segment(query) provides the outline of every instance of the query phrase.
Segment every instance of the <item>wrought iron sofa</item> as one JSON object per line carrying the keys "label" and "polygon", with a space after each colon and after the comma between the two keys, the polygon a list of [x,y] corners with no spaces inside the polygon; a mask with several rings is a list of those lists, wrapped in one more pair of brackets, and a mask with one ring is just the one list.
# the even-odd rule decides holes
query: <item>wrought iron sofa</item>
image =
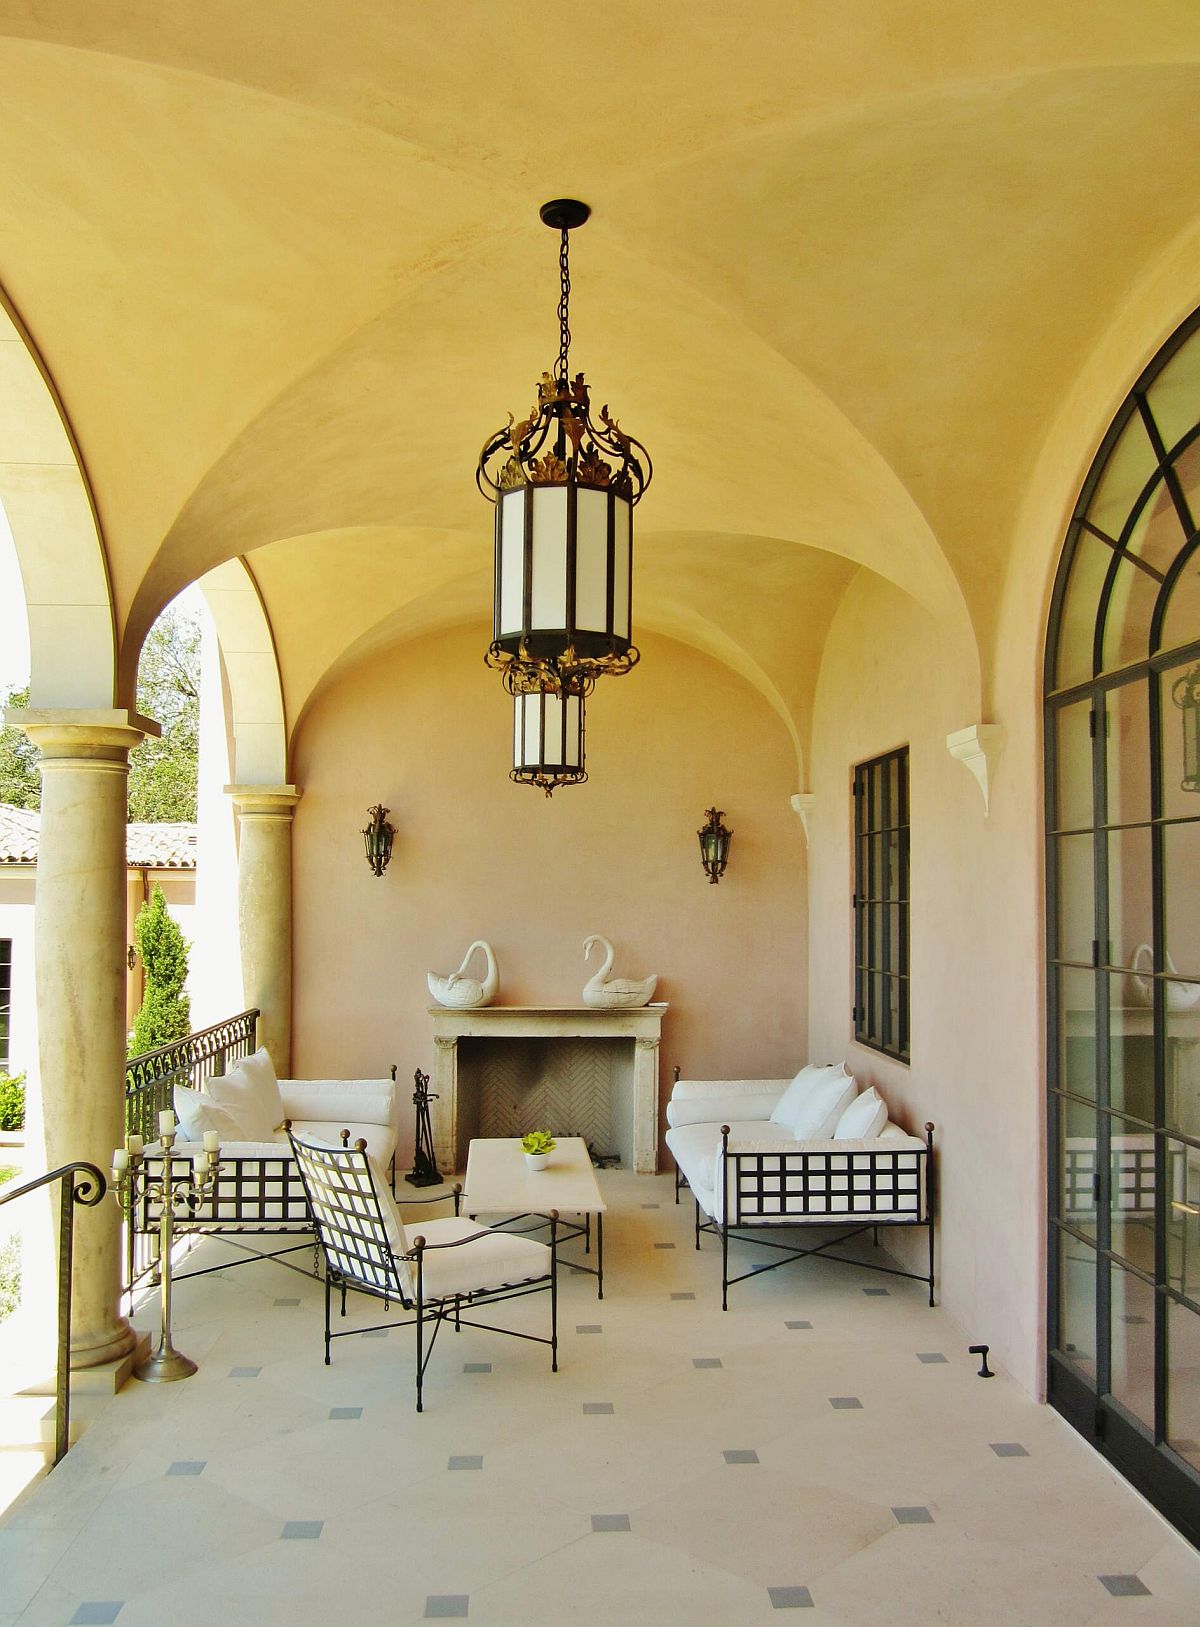
{"label": "wrought iron sofa", "polygon": [[[909,1134],[888,1119],[870,1139],[798,1138],[771,1116],[793,1082],[786,1080],[682,1080],[677,1069],[668,1114],[666,1141],[676,1165],[676,1203],[683,1185],[691,1190],[695,1203],[695,1243],[698,1250],[702,1232],[720,1237],[722,1257],[722,1309],[728,1309],[728,1287],[762,1271],[813,1255],[928,1283],[930,1305],[934,1304],[934,1235],[933,1124],[926,1124],[924,1138]],[[830,1252],[854,1237],[892,1227],[924,1227],[928,1240],[928,1275]],[[769,1264],[730,1276],[729,1245],[731,1238],[754,1243],[780,1255]],[[796,1236],[779,1237],[783,1228],[834,1228],[831,1236],[802,1245]]]}
{"label": "wrought iron sofa", "polygon": [[[218,1127],[222,1157],[210,1197],[179,1220],[178,1235],[219,1236],[244,1253],[244,1263],[283,1256],[315,1245],[313,1223],[305,1190],[285,1124],[298,1136],[337,1147],[364,1143],[377,1168],[388,1171],[394,1192],[398,1125],[394,1068],[390,1079],[274,1080],[277,1090],[258,1136],[231,1135],[220,1124],[221,1107],[215,1096],[237,1089],[238,1078],[267,1054],[261,1051],[240,1059],[228,1072],[204,1077],[201,1092],[176,1080],[171,1100],[181,1125],[173,1156],[186,1157],[203,1151],[200,1125]],[[143,1188],[135,1204],[128,1230],[127,1275],[130,1288],[153,1265],[160,1217],[158,1205]],[[145,1147],[147,1184],[162,1172],[152,1141]],[[282,1247],[265,1250],[242,1240],[254,1236],[290,1238]],[[176,1280],[229,1266],[230,1261],[176,1274]]]}

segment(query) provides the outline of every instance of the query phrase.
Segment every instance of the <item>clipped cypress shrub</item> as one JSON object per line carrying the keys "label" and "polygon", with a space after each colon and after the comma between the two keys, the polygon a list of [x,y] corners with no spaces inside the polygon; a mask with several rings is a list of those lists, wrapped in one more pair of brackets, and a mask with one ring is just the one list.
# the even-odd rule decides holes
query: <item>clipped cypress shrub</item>
{"label": "clipped cypress shrub", "polygon": [[146,981],[142,1005],[137,1015],[131,1037],[129,1055],[138,1055],[187,1036],[190,1031],[190,1001],[182,991],[188,972],[188,945],[178,925],[169,914],[161,888],[156,885],[149,900],[139,912],[134,925],[135,941],[145,969]]}

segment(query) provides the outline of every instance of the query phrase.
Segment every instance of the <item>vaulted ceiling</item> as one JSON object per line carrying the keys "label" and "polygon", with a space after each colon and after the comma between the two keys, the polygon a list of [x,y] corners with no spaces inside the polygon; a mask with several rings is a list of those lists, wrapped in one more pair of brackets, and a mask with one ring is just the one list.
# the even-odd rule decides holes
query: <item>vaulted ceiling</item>
{"label": "vaulted ceiling", "polygon": [[1200,9],[1190,0],[1006,0],[840,0],[836,7],[667,0],[533,14],[479,0],[397,6],[394,0],[169,0],[0,0],[0,280],[56,387],[92,485],[129,677],[143,635],[166,600],[216,563],[247,555],[274,630],[289,720],[347,659],[458,621],[487,617],[491,518],[472,481],[483,437],[524,406],[555,352],[556,244],[535,213],[546,196],[580,195],[594,213],[573,244],[573,362],[655,456],[656,479],[639,513],[637,623],[686,639],[750,675],[803,735],[824,630],[855,569],[875,570],[973,638],[986,664],[1021,501],[1051,420],[1123,302],[1199,218]]}

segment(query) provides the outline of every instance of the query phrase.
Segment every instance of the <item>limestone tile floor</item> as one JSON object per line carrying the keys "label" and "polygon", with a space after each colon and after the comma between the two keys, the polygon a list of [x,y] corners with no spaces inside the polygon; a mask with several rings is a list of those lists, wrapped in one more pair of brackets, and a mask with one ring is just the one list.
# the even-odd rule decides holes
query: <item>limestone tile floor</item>
{"label": "limestone tile floor", "polygon": [[[742,1285],[721,1314],[715,1242],[691,1249],[691,1200],[674,1207],[670,1179],[605,1172],[607,1299],[597,1303],[593,1278],[564,1273],[560,1303],[560,1374],[552,1376],[544,1349],[474,1331],[442,1335],[430,1366],[424,1415],[413,1410],[411,1329],[335,1344],[332,1368],[321,1364],[320,1285],[277,1264],[256,1264],[179,1288],[177,1343],[202,1363],[197,1377],[170,1387],[131,1384],[102,1411],[63,1465],[18,1502],[0,1525],[0,1625],[114,1622],[123,1627],[225,1623],[329,1627],[466,1619],[480,1627],[757,1627],[796,1619],[821,1627],[1114,1627],[1114,1623],[1193,1627],[1200,1619],[1200,1559],[1049,1410],[1032,1403],[1004,1378],[980,1382],[963,1333],[912,1284],[818,1261],[767,1273]],[[548,1313],[542,1297],[498,1311],[533,1329]],[[203,1264],[223,1257],[207,1243]]]}

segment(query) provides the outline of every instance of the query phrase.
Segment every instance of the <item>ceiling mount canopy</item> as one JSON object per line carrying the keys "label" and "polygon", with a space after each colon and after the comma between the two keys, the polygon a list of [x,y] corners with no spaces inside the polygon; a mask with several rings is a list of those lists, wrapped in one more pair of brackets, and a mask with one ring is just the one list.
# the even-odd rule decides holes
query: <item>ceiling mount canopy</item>
{"label": "ceiling mount canopy", "polygon": [[494,636],[486,656],[513,695],[566,690],[579,699],[591,691],[598,676],[627,674],[639,659],[631,628],[633,530],[632,510],[650,483],[652,467],[644,446],[622,429],[605,403],[596,419],[583,372],[570,376],[569,233],[589,219],[590,207],[576,199],[556,199],[541,206],[540,219],[560,233],[559,353],[553,371],[543,372],[532,410],[490,436],[480,455],[476,478],[482,494],[495,504]]}

